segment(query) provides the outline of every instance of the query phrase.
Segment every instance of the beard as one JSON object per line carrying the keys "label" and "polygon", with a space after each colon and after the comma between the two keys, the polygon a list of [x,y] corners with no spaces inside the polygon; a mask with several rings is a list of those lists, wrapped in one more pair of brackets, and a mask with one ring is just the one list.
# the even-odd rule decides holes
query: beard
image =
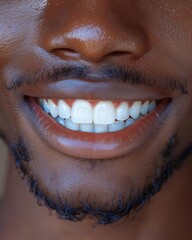
{"label": "beard", "polygon": [[[188,145],[177,157],[173,157],[174,149],[178,146],[179,142],[176,135],[169,140],[164,149],[160,154],[161,156],[162,164],[156,168],[154,177],[146,184],[143,190],[136,190],[133,185],[130,192],[126,198],[120,193],[117,194],[117,201],[112,210],[106,210],[106,206],[99,205],[98,207],[86,198],[80,200],[76,199],[70,203],[66,200],[71,196],[65,196],[57,193],[57,196],[53,197],[41,187],[37,177],[34,176],[29,169],[28,164],[32,160],[27,147],[23,138],[20,136],[14,144],[10,145],[10,149],[13,154],[16,166],[22,178],[27,180],[30,190],[36,198],[37,202],[40,206],[44,205],[49,209],[55,211],[59,218],[76,222],[77,221],[81,221],[87,218],[96,219],[96,223],[104,225],[114,223],[125,217],[130,217],[135,218],[144,205],[157,193],[159,192],[164,184],[173,174],[175,170],[180,168],[188,157],[192,154],[192,145]],[[73,204],[73,202],[78,202],[78,207]],[[111,202],[115,200],[112,199]]]}

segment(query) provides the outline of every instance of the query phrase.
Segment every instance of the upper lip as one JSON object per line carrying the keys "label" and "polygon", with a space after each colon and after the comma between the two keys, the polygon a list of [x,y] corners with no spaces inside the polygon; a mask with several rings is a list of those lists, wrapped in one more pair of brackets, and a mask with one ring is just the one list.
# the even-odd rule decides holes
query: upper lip
{"label": "upper lip", "polygon": [[24,88],[24,95],[40,98],[50,98],[73,99],[82,99],[103,100],[148,100],[161,99],[165,98],[170,97],[170,93],[161,90],[143,86],[131,85],[109,80],[101,81],[96,81],[80,79],[66,79],[56,82],[52,83],[43,85],[41,87],[31,86]]}

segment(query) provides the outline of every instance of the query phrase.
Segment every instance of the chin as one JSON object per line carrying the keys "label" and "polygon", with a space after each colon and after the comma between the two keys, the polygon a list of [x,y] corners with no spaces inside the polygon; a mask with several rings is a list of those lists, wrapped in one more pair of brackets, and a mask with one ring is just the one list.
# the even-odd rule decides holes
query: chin
{"label": "chin", "polygon": [[27,144],[27,137],[24,139],[20,137],[16,143],[12,145],[12,148],[18,169],[27,179],[31,191],[37,199],[39,204],[43,205],[57,212],[58,216],[63,219],[73,221],[80,221],[87,218],[93,218],[100,224],[111,224],[125,217],[132,216],[153,196],[160,191],[165,181],[166,182],[183,159],[173,157],[172,153],[177,145],[177,137],[173,136],[159,151],[153,151],[149,148],[147,152],[144,148],[139,152],[118,158],[110,159],[82,159],[69,156],[56,152],[52,147],[47,147],[47,143],[42,143],[41,139],[37,138],[34,145]]}

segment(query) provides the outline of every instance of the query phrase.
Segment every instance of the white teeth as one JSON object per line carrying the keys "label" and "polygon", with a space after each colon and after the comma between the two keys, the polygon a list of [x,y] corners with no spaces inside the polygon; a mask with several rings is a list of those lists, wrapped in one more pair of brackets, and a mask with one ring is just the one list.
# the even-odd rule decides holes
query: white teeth
{"label": "white teeth", "polygon": [[96,104],[94,108],[88,100],[77,100],[73,102],[72,108],[63,100],[59,100],[57,105],[53,100],[40,98],[39,103],[46,113],[50,114],[59,124],[69,129],[76,131],[95,133],[100,133],[120,131],[126,127],[130,126],[149,112],[151,112],[155,109],[157,104],[155,100],[151,101],[146,101],[142,103],[141,101],[134,101],[130,108],[129,103],[125,102],[120,103],[116,109],[112,101],[101,101]]}
{"label": "white teeth", "polygon": [[87,123],[83,124],[80,124],[80,130],[83,132],[94,132],[94,124],[92,123],[85,124]]}
{"label": "white teeth", "polygon": [[142,104],[141,109],[141,114],[143,115],[147,114],[149,105],[149,101],[146,101]]}
{"label": "white teeth", "polygon": [[46,113],[50,113],[50,108],[48,103],[44,98],[43,100],[43,106],[44,110]]}
{"label": "white teeth", "polygon": [[88,101],[82,100],[76,100],[73,105],[72,107],[72,111],[71,116],[73,122],[76,123],[92,123],[93,121],[93,110],[91,105]]}
{"label": "white teeth", "polygon": [[125,123],[125,127],[127,127],[131,125],[135,122],[135,120],[131,118],[129,118]]}
{"label": "white teeth", "polygon": [[58,110],[57,106],[52,100],[48,100],[49,105],[50,109],[50,113],[54,119],[55,118],[58,116]]}
{"label": "white teeth", "polygon": [[94,127],[94,132],[97,133],[101,133],[108,132],[108,127],[109,129],[108,125],[104,124],[95,124]]}
{"label": "white teeth", "polygon": [[135,101],[131,107],[130,110],[130,115],[133,119],[137,119],[140,114],[141,108],[141,101]]}
{"label": "white teeth", "polygon": [[123,121],[129,118],[129,107],[127,103],[125,102],[124,102],[120,104],[116,110],[116,119],[120,121]]}
{"label": "white teeth", "polygon": [[61,118],[65,118],[66,119],[71,117],[71,109],[65,101],[61,100],[59,100],[58,105],[58,114]]}
{"label": "white teeth", "polygon": [[80,128],[79,124],[75,123],[71,120],[71,118],[67,119],[66,118],[65,123],[66,127],[72,130],[78,131]]}
{"label": "white teeth", "polygon": [[156,108],[156,102],[154,100],[150,102],[148,111],[151,112]]}
{"label": "white teeth", "polygon": [[109,132],[113,132],[121,130],[125,127],[125,123],[122,121],[117,121],[114,123],[109,125]]}
{"label": "white teeth", "polygon": [[56,121],[63,126],[65,126],[65,120],[62,118],[58,117],[57,116]]}
{"label": "white teeth", "polygon": [[94,107],[93,116],[93,120],[95,124],[111,124],[115,122],[116,113],[114,104],[112,102],[106,101],[101,101]]}

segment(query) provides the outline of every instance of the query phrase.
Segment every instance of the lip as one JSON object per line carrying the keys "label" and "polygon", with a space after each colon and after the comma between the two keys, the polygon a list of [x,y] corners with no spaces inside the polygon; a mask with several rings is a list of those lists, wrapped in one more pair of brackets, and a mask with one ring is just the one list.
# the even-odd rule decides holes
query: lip
{"label": "lip", "polygon": [[41,98],[76,99],[80,99],[78,98],[84,99],[91,100],[89,99],[96,100],[120,100],[124,101],[129,100],[135,101],[139,99],[143,101],[148,100],[161,99],[170,97],[175,97],[174,93],[164,89],[152,87],[147,87],[140,85],[134,85],[123,83],[118,82],[120,81],[110,80],[105,80],[77,79],[63,79],[53,83],[47,83],[38,88],[35,86],[27,86],[23,88],[22,96],[27,96]]}
{"label": "lip", "polygon": [[50,145],[56,150],[66,155],[77,158],[86,159],[104,159],[119,158],[129,154],[133,152],[138,148],[145,144],[150,138],[155,131],[155,130],[160,128],[162,124],[161,123],[165,121],[170,111],[169,111],[171,100],[167,98],[161,100],[160,104],[156,108],[153,112],[150,113],[138,120],[132,125],[122,130],[116,132],[100,133],[91,133],[76,131],[71,130],[64,127],[59,124],[52,118],[43,111],[39,105],[37,98],[32,97],[28,97],[28,102],[32,112],[34,120],[34,124],[44,141]]}

